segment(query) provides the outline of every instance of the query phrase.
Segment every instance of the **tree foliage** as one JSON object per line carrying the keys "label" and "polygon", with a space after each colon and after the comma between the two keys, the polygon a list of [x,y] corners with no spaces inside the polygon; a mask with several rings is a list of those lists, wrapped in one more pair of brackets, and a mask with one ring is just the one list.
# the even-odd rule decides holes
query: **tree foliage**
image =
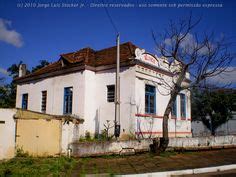
{"label": "tree foliage", "polygon": [[228,120],[232,118],[232,112],[236,110],[235,108],[236,100],[236,92],[228,92],[216,90],[216,91],[205,90],[203,91],[195,91],[193,92],[192,107],[192,119],[195,120],[199,120],[203,122],[206,127],[210,130],[212,135],[215,135],[215,132],[218,127],[223,124],[227,122]]}
{"label": "tree foliage", "polygon": [[3,86],[0,86],[0,108],[13,108],[15,107],[16,91],[16,87],[14,83],[10,83],[12,84],[7,84]]}
{"label": "tree foliage", "polygon": [[[13,108],[15,107],[16,97],[16,85],[14,81],[15,78],[18,77],[19,73],[19,66],[24,63],[21,61],[17,64],[12,64],[7,70],[9,74],[12,78],[12,79],[11,83],[0,86],[0,108]],[[41,60],[39,65],[36,65],[36,66],[32,68],[32,71],[28,70],[27,69],[26,74],[37,71],[37,70],[42,68],[43,67],[47,66],[49,63],[49,62],[45,60]]]}
{"label": "tree foliage", "polygon": [[[16,95],[16,83],[15,85],[14,80],[18,75],[19,71],[19,67],[23,62],[21,61],[17,64],[12,64],[7,70],[9,74],[9,76],[11,76],[13,80],[9,83],[1,86],[0,89],[0,107],[3,108],[13,108],[15,107]],[[29,74],[29,71],[28,72]]]}
{"label": "tree foliage", "polygon": [[49,63],[47,60],[40,60],[39,62],[40,64],[34,67],[33,67],[31,72],[34,72],[50,64]]}

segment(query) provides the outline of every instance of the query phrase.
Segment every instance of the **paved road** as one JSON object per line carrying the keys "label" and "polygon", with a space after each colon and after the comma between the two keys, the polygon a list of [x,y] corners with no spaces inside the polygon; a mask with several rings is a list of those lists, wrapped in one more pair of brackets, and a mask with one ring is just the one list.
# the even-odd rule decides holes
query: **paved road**
{"label": "paved road", "polygon": [[236,170],[230,170],[228,171],[219,172],[209,173],[200,174],[190,175],[182,175],[182,177],[236,177]]}

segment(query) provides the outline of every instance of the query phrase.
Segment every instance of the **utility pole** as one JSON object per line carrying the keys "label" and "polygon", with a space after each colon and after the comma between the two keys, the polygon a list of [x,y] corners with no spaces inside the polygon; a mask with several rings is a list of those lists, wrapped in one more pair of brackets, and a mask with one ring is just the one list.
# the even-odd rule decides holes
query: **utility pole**
{"label": "utility pole", "polygon": [[116,138],[118,138],[120,135],[120,36],[118,32],[116,41],[117,45],[117,52],[116,69],[116,79],[115,96],[115,128],[114,133]]}

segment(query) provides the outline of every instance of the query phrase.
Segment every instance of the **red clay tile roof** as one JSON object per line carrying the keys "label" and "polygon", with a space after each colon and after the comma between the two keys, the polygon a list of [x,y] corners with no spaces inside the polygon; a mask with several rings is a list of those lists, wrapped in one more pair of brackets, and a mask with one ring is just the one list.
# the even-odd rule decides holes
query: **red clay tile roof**
{"label": "red clay tile roof", "polygon": [[[19,77],[14,80],[19,81],[22,79],[29,78],[47,73],[49,73],[60,70],[63,70],[64,68],[61,63],[61,59],[68,67],[65,68],[67,68],[71,66],[80,65],[86,65],[95,67],[114,64],[116,63],[116,54],[117,56],[116,46],[112,47],[96,51],[88,47],[89,48],[84,48],[78,51],[70,53],[63,54],[59,55],[62,57],[57,61],[53,63],[52,63],[47,66],[27,75],[19,78]],[[120,45],[120,63],[125,62],[135,57],[135,49],[138,47],[136,46],[130,42],[127,42]]]}
{"label": "red clay tile roof", "polygon": [[[95,57],[95,62],[89,63],[89,65],[95,64],[95,67],[104,65],[115,64],[116,62],[117,51],[116,46],[113,47],[101,50],[96,52]],[[135,57],[135,49],[138,47],[133,44],[129,42],[120,45],[120,62],[124,62],[130,59]]]}
{"label": "red clay tile roof", "polygon": [[[88,48],[84,48],[76,52],[64,54],[61,55],[61,57],[67,61],[72,64],[74,63],[78,63],[83,62],[87,65],[96,67],[105,65],[114,64],[116,63],[117,47],[115,46],[113,47],[112,47],[104,49],[97,51],[92,50],[94,49]],[[120,62],[126,61],[127,60],[135,56],[134,52],[137,47],[133,44],[130,42],[126,42],[128,43],[121,44],[120,47]]]}
{"label": "red clay tile roof", "polygon": [[95,51],[93,49],[89,48],[84,48],[80,50],[79,51],[65,54],[62,54],[61,57],[68,61],[70,63],[76,63],[83,62],[87,60],[93,60],[93,59],[95,56]]}

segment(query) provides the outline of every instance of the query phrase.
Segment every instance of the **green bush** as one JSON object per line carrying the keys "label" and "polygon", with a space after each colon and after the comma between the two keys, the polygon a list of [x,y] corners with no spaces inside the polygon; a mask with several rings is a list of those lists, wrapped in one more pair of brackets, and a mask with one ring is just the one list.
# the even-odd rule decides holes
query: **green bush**
{"label": "green bush", "polygon": [[29,153],[24,151],[23,148],[24,147],[17,147],[16,150],[16,157],[29,157]]}
{"label": "green bush", "polygon": [[86,131],[85,134],[85,138],[88,142],[89,141],[91,140],[91,136],[89,131]]}

